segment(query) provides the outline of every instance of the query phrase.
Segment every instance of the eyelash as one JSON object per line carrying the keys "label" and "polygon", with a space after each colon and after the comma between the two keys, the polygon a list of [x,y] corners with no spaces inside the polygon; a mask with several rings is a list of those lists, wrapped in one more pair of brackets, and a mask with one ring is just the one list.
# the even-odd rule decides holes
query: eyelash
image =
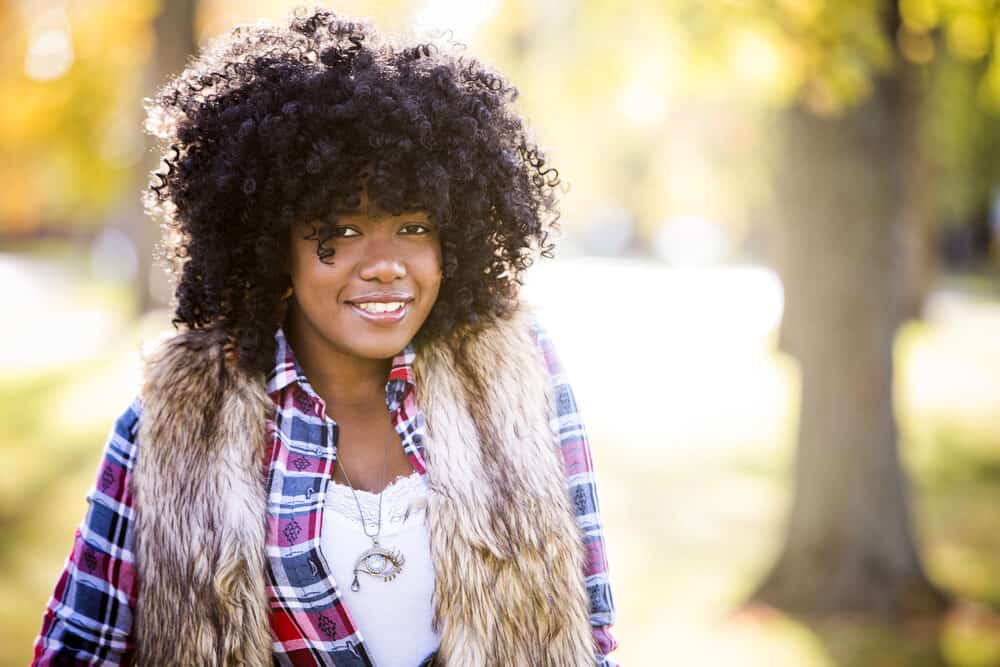
{"label": "eyelash", "polygon": [[[334,227],[332,238],[352,238],[361,234],[357,230],[351,227],[344,226],[340,227]],[[400,228],[403,231],[414,228],[422,230],[413,234],[414,235],[423,235],[431,233],[432,230],[429,226],[422,223],[409,223]],[[348,231],[355,232],[354,234],[344,234]]]}

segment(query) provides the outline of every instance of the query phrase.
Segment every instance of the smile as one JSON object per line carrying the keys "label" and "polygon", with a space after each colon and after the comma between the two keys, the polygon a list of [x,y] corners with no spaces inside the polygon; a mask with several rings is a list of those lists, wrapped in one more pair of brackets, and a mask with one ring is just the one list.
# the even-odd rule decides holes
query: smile
{"label": "smile", "polygon": [[378,300],[348,301],[348,305],[352,308],[353,312],[369,323],[381,325],[391,325],[402,321],[408,313],[408,304],[412,299],[395,297],[399,300],[388,301],[383,298]]}
{"label": "smile", "polygon": [[405,304],[401,302],[389,302],[385,303],[377,302],[369,302],[352,304],[368,313],[376,314],[381,313],[392,313],[404,308]]}

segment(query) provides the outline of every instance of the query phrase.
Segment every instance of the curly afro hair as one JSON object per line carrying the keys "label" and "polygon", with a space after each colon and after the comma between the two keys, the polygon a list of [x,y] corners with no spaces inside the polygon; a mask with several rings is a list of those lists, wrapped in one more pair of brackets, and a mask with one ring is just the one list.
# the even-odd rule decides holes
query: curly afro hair
{"label": "curly afro hair", "polygon": [[332,262],[333,248],[327,246],[338,214],[358,208],[362,188],[384,210],[394,214],[423,209],[439,226],[443,255],[443,279],[438,299],[418,337],[436,336],[510,312],[517,302],[521,275],[537,255],[551,256],[550,232],[556,226],[558,173],[528,136],[525,124],[512,107],[518,90],[477,61],[460,55],[458,45],[429,42],[401,47],[379,37],[367,22],[343,19],[328,10],[298,8],[283,27],[266,24],[239,27],[210,43],[188,67],[147,102],[147,130],[162,140],[166,152],[144,199],[147,211],[163,217],[165,234],[160,251],[176,281],[174,326],[223,329],[237,344],[239,364],[248,370],[267,371],[273,362],[275,332],[280,323],[280,296],[289,284],[285,266],[292,224],[310,221],[320,260]]}

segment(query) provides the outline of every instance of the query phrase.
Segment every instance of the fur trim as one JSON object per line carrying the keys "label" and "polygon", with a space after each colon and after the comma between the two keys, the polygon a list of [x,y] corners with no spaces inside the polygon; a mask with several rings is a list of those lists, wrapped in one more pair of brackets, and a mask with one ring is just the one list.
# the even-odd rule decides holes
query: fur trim
{"label": "fur trim", "polygon": [[[173,337],[147,360],[139,438],[140,445],[133,476],[136,516],[136,565],[141,574],[135,617],[138,665],[231,665],[264,666],[272,663],[265,581],[266,494],[261,465],[267,418],[273,406],[262,385],[225,366],[221,350],[224,340],[215,332],[191,331]],[[205,406],[220,406],[218,412],[206,410]]]}
{"label": "fur trim", "polygon": [[[426,450],[430,485],[428,512],[435,577],[434,623],[442,638],[433,665],[506,667],[594,665],[594,656],[583,567],[585,548],[567,495],[565,474],[552,428],[554,402],[541,354],[530,333],[526,315],[520,314],[421,348],[416,358],[417,398],[427,422]],[[261,380],[225,366],[221,333],[189,330],[170,339],[148,358],[139,433],[140,447],[133,476],[136,505],[136,562],[139,580],[136,620],[138,663],[145,665],[269,665],[272,659],[266,588],[266,480],[262,470],[267,420],[274,408]]]}
{"label": "fur trim", "polygon": [[583,545],[566,490],[565,474],[550,421],[554,404],[540,352],[521,313],[451,345],[435,344],[420,350],[414,363],[418,403],[426,415],[428,470],[431,489],[428,512],[435,577],[435,626],[441,635],[439,664],[494,666],[591,666],[595,662],[583,571]]}

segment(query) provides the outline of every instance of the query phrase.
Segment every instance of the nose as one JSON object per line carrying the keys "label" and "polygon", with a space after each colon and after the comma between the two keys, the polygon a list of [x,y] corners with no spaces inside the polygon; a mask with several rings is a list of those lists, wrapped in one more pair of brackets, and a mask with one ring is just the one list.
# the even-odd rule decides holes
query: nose
{"label": "nose", "polygon": [[374,239],[368,243],[367,251],[359,271],[361,279],[368,281],[376,281],[384,283],[388,283],[406,276],[406,265],[390,240]]}

